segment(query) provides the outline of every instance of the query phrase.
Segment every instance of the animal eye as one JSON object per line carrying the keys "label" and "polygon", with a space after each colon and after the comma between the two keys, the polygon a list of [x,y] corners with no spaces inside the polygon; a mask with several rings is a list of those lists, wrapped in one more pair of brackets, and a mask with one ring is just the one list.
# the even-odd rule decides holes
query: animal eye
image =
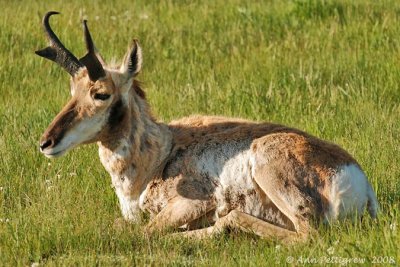
{"label": "animal eye", "polygon": [[110,96],[110,94],[95,93],[94,95],[94,99],[97,100],[103,100],[101,101],[107,100]]}

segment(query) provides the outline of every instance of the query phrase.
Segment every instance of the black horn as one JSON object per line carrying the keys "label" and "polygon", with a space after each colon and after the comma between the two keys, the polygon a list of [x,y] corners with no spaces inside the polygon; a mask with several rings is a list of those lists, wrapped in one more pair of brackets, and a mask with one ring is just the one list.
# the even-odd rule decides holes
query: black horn
{"label": "black horn", "polygon": [[78,70],[85,66],[68,50],[67,50],[55,34],[51,28],[49,22],[50,17],[55,14],[59,14],[59,12],[51,11],[44,16],[43,21],[43,26],[47,37],[49,42],[49,46],[41,50],[35,51],[36,54],[42,57],[46,58],[55,62],[65,69],[71,76],[74,76]]}
{"label": "black horn", "polygon": [[87,21],[85,20],[83,21],[84,35],[87,50],[87,54],[79,60],[86,66],[89,76],[90,80],[95,81],[99,79],[100,78],[105,76],[105,72],[102,65],[97,56],[96,49],[93,43],[89,30],[87,26]]}

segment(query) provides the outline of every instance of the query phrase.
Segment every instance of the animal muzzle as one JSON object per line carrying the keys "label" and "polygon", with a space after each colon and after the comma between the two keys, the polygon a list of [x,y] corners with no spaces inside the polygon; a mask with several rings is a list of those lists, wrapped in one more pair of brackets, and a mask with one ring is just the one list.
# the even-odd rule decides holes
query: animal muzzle
{"label": "animal muzzle", "polygon": [[58,156],[62,154],[68,148],[69,144],[63,144],[66,142],[62,142],[63,139],[68,130],[72,128],[76,119],[77,113],[73,107],[75,105],[67,105],[65,109],[59,113],[53,121],[49,126],[42,136],[39,143],[40,151],[47,156],[52,157]]}

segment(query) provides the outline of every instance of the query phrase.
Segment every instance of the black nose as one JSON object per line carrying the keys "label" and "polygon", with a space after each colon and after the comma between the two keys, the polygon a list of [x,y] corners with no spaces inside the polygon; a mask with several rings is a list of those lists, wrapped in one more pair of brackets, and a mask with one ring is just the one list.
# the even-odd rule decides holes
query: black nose
{"label": "black nose", "polygon": [[48,139],[46,140],[45,140],[40,143],[40,147],[41,151],[42,151],[47,148],[53,146],[53,139]]}

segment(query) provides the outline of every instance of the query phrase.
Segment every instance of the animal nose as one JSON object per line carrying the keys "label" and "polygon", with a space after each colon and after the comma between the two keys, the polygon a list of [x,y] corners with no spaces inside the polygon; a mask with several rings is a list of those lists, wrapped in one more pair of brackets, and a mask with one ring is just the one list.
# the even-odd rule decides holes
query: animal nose
{"label": "animal nose", "polygon": [[46,140],[41,141],[40,146],[40,150],[42,151],[49,147],[52,147],[54,143],[53,139],[51,138]]}

